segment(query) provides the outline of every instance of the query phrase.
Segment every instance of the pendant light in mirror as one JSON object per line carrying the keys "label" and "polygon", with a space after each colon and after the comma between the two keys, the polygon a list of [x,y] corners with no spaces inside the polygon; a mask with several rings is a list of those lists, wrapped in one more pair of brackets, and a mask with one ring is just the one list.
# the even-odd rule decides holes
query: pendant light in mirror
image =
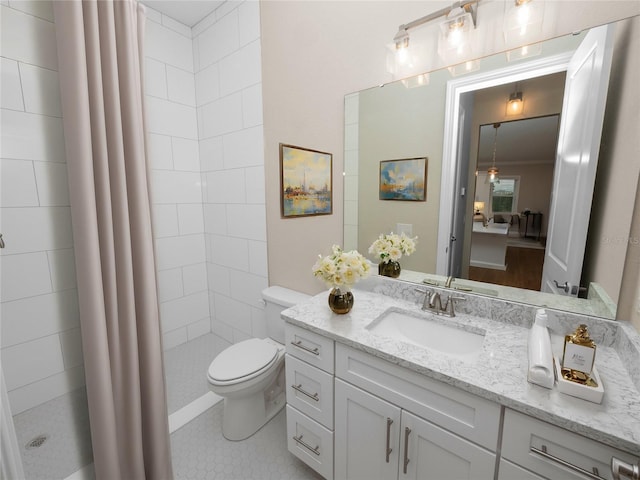
{"label": "pendant light in mirror", "polygon": [[493,126],[495,130],[494,137],[492,159],[492,164],[489,168],[487,172],[487,181],[493,184],[495,183],[499,183],[499,176],[498,178],[499,170],[495,165],[496,161],[497,139],[498,132],[498,128],[502,125],[499,123],[494,123]]}

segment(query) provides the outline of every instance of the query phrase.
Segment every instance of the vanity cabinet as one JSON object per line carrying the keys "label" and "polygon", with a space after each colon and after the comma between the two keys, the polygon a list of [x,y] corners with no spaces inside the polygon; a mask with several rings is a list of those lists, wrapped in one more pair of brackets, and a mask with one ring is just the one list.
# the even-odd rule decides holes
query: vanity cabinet
{"label": "vanity cabinet", "polygon": [[335,417],[335,478],[340,479],[422,479],[427,478],[450,479],[492,479],[494,475],[500,419],[500,406],[496,404],[368,354],[341,344],[336,344]]}
{"label": "vanity cabinet", "polygon": [[484,478],[493,478],[496,455],[401,408],[336,378],[335,397],[335,479],[351,480],[377,478],[386,479],[425,479],[430,478],[458,480]]}
{"label": "vanity cabinet", "polygon": [[285,359],[287,435],[288,450],[328,480],[333,479],[334,431],[334,342],[326,337],[292,325],[287,325],[285,329],[286,353]]}
{"label": "vanity cabinet", "polygon": [[[558,480],[572,479],[581,480],[588,478],[595,480],[604,479],[609,480],[614,478],[611,471],[611,462],[613,457],[632,465],[637,463],[639,458],[601,443],[510,409],[505,409],[502,446],[502,456],[499,475],[499,480],[507,480],[514,477],[508,472],[516,465],[531,472],[527,478]],[[503,465],[507,461],[507,466],[503,471]]]}

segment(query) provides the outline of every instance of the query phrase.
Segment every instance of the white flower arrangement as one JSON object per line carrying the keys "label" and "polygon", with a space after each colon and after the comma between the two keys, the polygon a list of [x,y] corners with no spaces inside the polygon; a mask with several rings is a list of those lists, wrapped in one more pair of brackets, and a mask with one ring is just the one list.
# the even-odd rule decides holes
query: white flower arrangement
{"label": "white flower arrangement", "polygon": [[362,255],[355,250],[344,252],[340,246],[333,245],[332,250],[332,254],[323,258],[321,254],[313,267],[313,273],[315,277],[321,278],[328,287],[350,287],[363,278],[369,276],[371,269],[369,261]]}
{"label": "white flower arrangement", "polygon": [[380,259],[381,263],[387,263],[390,261],[397,261],[404,255],[408,256],[415,252],[417,240],[417,237],[412,238],[403,233],[400,235],[392,233],[388,234],[381,234],[373,243],[369,248],[369,253],[373,254]]}

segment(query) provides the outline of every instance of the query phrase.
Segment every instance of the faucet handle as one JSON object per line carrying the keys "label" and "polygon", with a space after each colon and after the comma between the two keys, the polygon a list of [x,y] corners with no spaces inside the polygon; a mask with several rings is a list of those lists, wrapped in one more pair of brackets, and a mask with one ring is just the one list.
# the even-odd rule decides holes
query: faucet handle
{"label": "faucet handle", "polygon": [[455,301],[466,301],[466,298],[461,296],[451,295],[447,298],[447,300],[445,305],[445,309],[451,317],[455,317],[455,310],[454,305]]}

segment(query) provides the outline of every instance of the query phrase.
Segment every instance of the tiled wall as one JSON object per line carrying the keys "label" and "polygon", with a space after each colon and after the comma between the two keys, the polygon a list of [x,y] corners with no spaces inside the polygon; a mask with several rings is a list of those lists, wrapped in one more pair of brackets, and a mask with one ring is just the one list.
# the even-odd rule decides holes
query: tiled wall
{"label": "tiled wall", "polygon": [[262,115],[259,3],[254,1],[226,3],[191,29],[151,9],[147,9],[146,56],[146,88],[150,138],[150,155],[153,172],[153,206],[158,262],[159,288],[165,349],[211,331],[216,335],[216,353],[228,345],[253,336],[266,337],[264,313],[260,291],[268,285],[267,270]]}
{"label": "tiled wall", "polygon": [[216,353],[226,346],[250,337],[266,337],[266,331],[261,292],[268,284],[265,204],[259,1],[227,2],[193,28],[194,65],[202,173],[205,226],[207,249],[207,264],[213,332],[216,336]]}
{"label": "tiled wall", "polygon": [[165,350],[210,331],[210,319],[207,281],[206,256],[196,108],[191,29],[154,10],[147,8],[145,55],[145,83],[149,155],[152,171],[152,208],[157,258],[160,311]]}
{"label": "tiled wall", "polygon": [[[211,331],[216,334],[216,350],[251,336],[267,336],[260,293],[267,283],[266,226],[265,216],[259,10],[259,2],[229,2],[191,29],[151,9],[147,9],[145,78],[152,184],[153,215],[158,267],[159,296],[165,349]],[[47,2],[14,2],[2,0],[1,52],[2,59],[1,172],[0,229],[7,247],[0,251],[2,365],[14,415],[84,384],[64,141],[58,87],[56,43],[51,4]]]}
{"label": "tiled wall", "polygon": [[0,124],[1,138],[0,155],[1,195],[0,229],[7,247],[0,251],[0,296],[2,367],[10,398],[12,413],[16,414],[83,385],[84,380],[65,154],[57,69],[56,41],[51,4],[47,2],[4,2],[1,6],[1,113]]}

